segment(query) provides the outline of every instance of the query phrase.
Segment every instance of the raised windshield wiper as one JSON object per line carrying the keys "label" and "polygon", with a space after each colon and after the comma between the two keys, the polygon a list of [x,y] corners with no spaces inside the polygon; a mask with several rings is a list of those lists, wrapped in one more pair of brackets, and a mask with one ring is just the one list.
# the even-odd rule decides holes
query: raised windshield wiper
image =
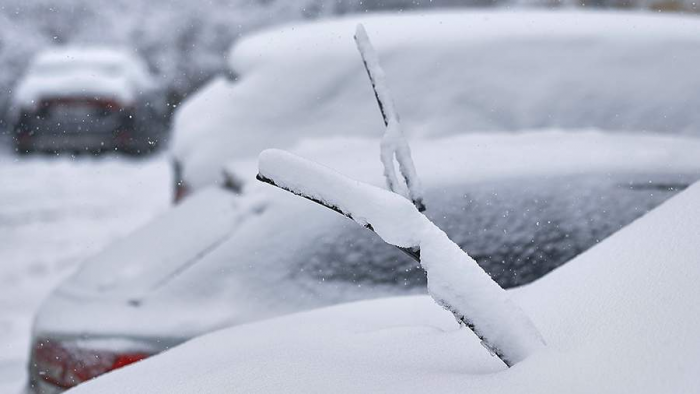
{"label": "raised windshield wiper", "polygon": [[[379,235],[385,242],[396,247],[416,260],[427,273],[428,291],[436,303],[452,313],[457,321],[469,328],[481,341],[482,345],[509,367],[544,347],[545,343],[538,330],[521,309],[510,300],[507,294],[482,268],[444,233],[420,212],[425,209],[419,180],[414,167],[408,143],[403,137],[388,89],[384,84],[384,74],[363,27],[359,25],[355,38],[374,89],[387,129],[382,142],[381,157],[389,191],[351,179],[329,168],[280,150],[266,150],[260,154],[257,179],[317,203],[349,218]],[[402,185],[395,172],[394,159],[398,162],[407,190],[402,194]]]}

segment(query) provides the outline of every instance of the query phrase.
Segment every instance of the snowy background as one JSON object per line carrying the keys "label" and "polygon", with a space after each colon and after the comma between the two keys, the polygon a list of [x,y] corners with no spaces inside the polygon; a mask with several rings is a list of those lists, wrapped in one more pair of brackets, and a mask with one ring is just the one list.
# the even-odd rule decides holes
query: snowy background
{"label": "snowy background", "polygon": [[33,315],[43,298],[85,258],[95,253],[111,241],[126,234],[170,206],[170,177],[169,168],[164,157],[156,157],[140,162],[109,157],[75,159],[71,157],[53,158],[40,157],[20,160],[5,149],[0,154],[0,393],[12,394],[17,392],[25,382],[25,373]]}
{"label": "snowy background", "polygon": [[[410,8],[466,5],[510,7],[528,5],[575,6],[575,0],[296,0],[138,0],[97,1],[93,0],[0,0],[0,393],[15,394],[24,383],[32,316],[43,298],[82,261],[116,239],[122,237],[168,208],[171,197],[171,175],[166,154],[138,160],[110,156],[98,158],[64,156],[57,158],[51,157],[17,158],[6,148],[2,136],[9,128],[3,121],[15,84],[33,55],[49,46],[66,43],[94,43],[124,46],[142,55],[168,91],[171,108],[217,74],[226,74],[226,55],[231,44],[244,34],[273,24],[369,10],[401,10]],[[633,7],[696,12],[699,8],[695,0],[595,0],[588,5],[608,7]]]}
{"label": "snowy background", "polygon": [[154,72],[160,75],[170,94],[170,103],[175,106],[184,97],[216,74],[225,73],[225,54],[232,43],[242,35],[260,28],[289,21],[368,11],[464,6],[572,6],[577,5],[625,8],[641,8],[677,11],[697,12],[700,7],[695,0],[395,0],[213,0],[201,1],[179,0],[114,0],[110,1],[82,0],[1,0],[0,5],[0,110],[0,123],[7,109],[9,95],[30,59],[37,51],[52,45],[70,43],[110,44],[131,48],[145,58]]}

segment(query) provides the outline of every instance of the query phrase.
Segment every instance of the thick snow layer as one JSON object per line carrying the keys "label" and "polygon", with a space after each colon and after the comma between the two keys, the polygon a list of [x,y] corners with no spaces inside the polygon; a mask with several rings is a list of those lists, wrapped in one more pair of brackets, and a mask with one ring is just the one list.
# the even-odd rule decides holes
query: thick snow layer
{"label": "thick snow layer", "polygon": [[142,93],[151,89],[155,85],[143,61],[127,51],[95,47],[68,47],[48,50],[36,56],[27,73],[17,86],[14,97],[14,103],[21,106],[32,106],[43,98],[68,97],[106,97],[115,99],[125,104],[131,104]]}
{"label": "thick snow layer", "polygon": [[338,393],[381,392],[422,393],[426,392],[533,393],[696,393],[700,382],[696,372],[700,362],[700,338],[696,332],[700,321],[700,271],[697,235],[700,231],[700,185],[695,185],[586,253],[537,282],[511,293],[547,336],[550,349],[507,370],[482,350],[479,344],[426,297],[406,297],[354,303],[233,328],[201,337],[163,354],[76,387],[70,394],[142,392],[157,393],[210,393],[331,392]]}
{"label": "thick snow layer", "polygon": [[[615,173],[634,173],[638,171],[649,173],[692,173],[700,169],[700,160],[696,153],[700,146],[700,139],[690,136],[665,136],[652,134],[620,133],[611,134],[591,129],[582,129],[571,132],[564,130],[540,130],[517,133],[503,132],[476,133],[429,140],[417,140],[412,143],[413,157],[426,184],[471,183],[534,177],[544,179],[568,174]],[[379,141],[374,138],[338,138],[304,140],[292,148],[292,152],[318,162],[327,163],[352,178],[378,185],[384,184],[382,174],[382,163],[377,159],[380,148]],[[256,161],[230,162],[227,167],[237,171],[237,177],[253,182],[258,166]]]}
{"label": "thick snow layer", "polygon": [[385,128],[352,37],[358,22],[364,24],[374,43],[400,113],[403,129],[409,139],[478,131],[548,128],[569,129],[593,128],[618,131],[654,131],[672,133],[697,131],[700,124],[700,75],[694,71],[700,62],[700,19],[624,12],[514,12],[499,10],[495,11],[436,13],[405,13],[401,15],[363,15],[350,18],[284,26],[241,39],[230,52],[230,66],[241,76],[234,82],[221,78],[210,83],[184,103],[175,116],[173,152],[184,164],[184,178],[194,187],[220,180],[221,165],[227,161],[257,156],[265,148],[287,148],[302,138],[381,136]]}
{"label": "thick snow layer", "polygon": [[350,179],[326,167],[280,150],[266,150],[261,153],[259,161],[260,175],[281,187],[296,194],[318,201],[343,213],[362,225],[370,227],[387,243],[406,248],[417,248],[421,250],[420,264],[427,273],[427,290],[438,304],[451,311],[457,319],[472,327],[473,331],[483,340],[485,346],[500,357],[510,366],[523,360],[544,347],[544,342],[537,330],[522,311],[508,299],[504,290],[498,286],[470,256],[463,251],[410,203],[393,192]]}
{"label": "thick snow layer", "polygon": [[34,313],[43,299],[83,261],[114,240],[124,236],[169,207],[170,181],[168,162],[162,157],[141,161],[118,160],[113,158],[56,158],[48,159],[36,158],[19,160],[13,155],[0,153],[0,393],[15,394],[26,381],[25,372]]}

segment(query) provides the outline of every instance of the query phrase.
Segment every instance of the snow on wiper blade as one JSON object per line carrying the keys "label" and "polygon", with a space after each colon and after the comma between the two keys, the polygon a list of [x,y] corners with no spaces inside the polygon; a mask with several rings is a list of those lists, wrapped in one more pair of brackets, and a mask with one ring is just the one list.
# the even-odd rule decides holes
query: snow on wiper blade
{"label": "snow on wiper blade", "polygon": [[[316,199],[313,197],[300,194],[291,189],[278,185],[273,180],[262,175],[258,174],[255,178],[260,181],[271,185],[292,193],[316,203],[332,210],[352,220],[358,222],[351,215],[350,213],[345,212],[338,207],[329,204],[329,203]],[[417,262],[420,262],[420,250],[417,248],[412,248],[396,246],[401,251],[406,254]],[[371,231],[375,231],[370,222],[362,225]]]}
{"label": "snow on wiper blade", "polygon": [[[376,99],[386,127],[381,143],[380,156],[384,169],[384,173],[388,188],[395,193],[402,195],[411,200],[419,211],[425,211],[423,188],[419,179],[412,159],[410,147],[405,138],[394,103],[385,79],[385,74],[382,68],[377,54],[372,45],[363,25],[359,23],[354,37],[364,65],[374,91]],[[394,161],[398,163],[401,174],[402,180],[397,176]],[[404,191],[402,179],[408,190]]]}

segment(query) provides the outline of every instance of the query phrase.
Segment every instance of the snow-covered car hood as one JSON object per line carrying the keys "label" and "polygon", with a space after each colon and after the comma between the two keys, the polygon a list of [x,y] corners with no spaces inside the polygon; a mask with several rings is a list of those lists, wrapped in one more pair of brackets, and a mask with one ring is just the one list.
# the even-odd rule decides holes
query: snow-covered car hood
{"label": "snow-covered car hood", "polygon": [[[171,209],[129,235],[115,242],[83,263],[74,275],[60,285],[41,307],[34,322],[37,335],[49,330],[53,334],[67,333],[73,335],[80,333],[126,335],[131,334],[182,337],[216,327],[232,315],[221,316],[214,311],[205,311],[206,305],[195,305],[187,302],[193,298],[186,294],[180,298],[172,296],[164,302],[148,297],[168,284],[171,279],[198,262],[202,256],[222,243],[236,229],[240,206],[234,193],[213,187],[202,191],[175,209]],[[183,310],[198,309],[202,314],[182,314]]]}
{"label": "snow-covered car hood", "polygon": [[698,387],[697,367],[700,363],[700,338],[697,334],[700,312],[700,267],[697,263],[700,253],[697,236],[700,232],[700,185],[695,185],[558,270],[528,286],[511,292],[512,299],[526,311],[542,332],[549,346],[509,370],[488,354],[471,332],[458,326],[450,314],[425,297],[405,297],[348,304],[229,329],[198,338],[161,355],[79,386],[72,393],[119,393],[126,392],[173,393],[227,393],[232,390],[250,393],[290,392],[323,392],[346,393],[369,392],[592,393],[621,393],[696,392]]}
{"label": "snow-covered car hood", "polygon": [[411,140],[479,131],[506,130],[512,131],[539,128],[577,129],[590,127],[610,131],[694,132],[700,127],[700,75],[694,71],[700,62],[700,23],[696,18],[620,12],[523,11],[492,11],[424,12],[352,16],[348,18],[277,27],[239,40],[230,52],[229,64],[240,76],[235,82],[222,78],[213,81],[185,102],[175,114],[172,151],[183,167],[183,177],[192,189],[220,181],[220,168],[225,161],[257,156],[264,148],[287,148],[303,138],[381,136],[384,126],[352,37],[357,23],[363,22],[376,46],[405,131]]}

